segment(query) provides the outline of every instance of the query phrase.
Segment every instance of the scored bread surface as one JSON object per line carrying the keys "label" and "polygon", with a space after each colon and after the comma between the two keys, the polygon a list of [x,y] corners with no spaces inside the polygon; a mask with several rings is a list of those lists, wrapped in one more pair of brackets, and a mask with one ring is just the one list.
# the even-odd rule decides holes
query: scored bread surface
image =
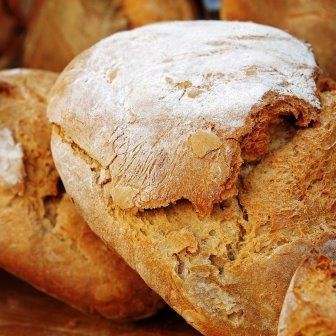
{"label": "scored bread surface", "polygon": [[[317,68],[312,54],[305,44],[276,29],[248,23],[206,23],[197,22],[153,25],[106,39],[74,60],[63,73],[52,90],[48,113],[53,124],[52,149],[56,164],[67,190],[81,209],[90,226],[109,246],[113,246],[147,283],[190,323],[206,335],[275,335],[283,300],[293,274],[307,252],[336,234],[334,200],[336,195],[335,176],[335,93],[320,93],[315,83]],[[126,49],[134,56],[125,59]],[[185,33],[182,37],[178,32],[183,28]]]}
{"label": "scored bread surface", "polygon": [[83,311],[97,313],[116,320],[137,319],[154,314],[162,305],[160,298],[150,290],[136,273],[128,267],[114,251],[108,251],[104,244],[92,232],[77,211],[70,197],[62,191],[60,179],[53,164],[50,149],[50,140],[51,130],[46,117],[46,103],[47,95],[57,76],[53,73],[34,70],[12,70],[0,72],[0,255],[0,267],[18,276],[45,292],[54,296]]}

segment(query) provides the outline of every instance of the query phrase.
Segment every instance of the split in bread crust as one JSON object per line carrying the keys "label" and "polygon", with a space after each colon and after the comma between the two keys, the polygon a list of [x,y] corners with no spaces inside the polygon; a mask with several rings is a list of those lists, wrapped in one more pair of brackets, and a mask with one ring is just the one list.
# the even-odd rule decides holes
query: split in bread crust
{"label": "split in bread crust", "polygon": [[[55,73],[33,70],[12,70],[0,72],[0,130],[7,130],[12,139],[23,152],[24,175],[16,183],[6,184],[1,182],[5,174],[12,176],[9,172],[0,170],[0,266],[30,283],[41,290],[83,311],[99,314],[111,319],[120,320],[138,319],[153,315],[163,304],[160,298],[148,288],[138,275],[113,251],[109,251],[100,239],[94,235],[77,211],[71,199],[64,191],[52,160],[49,143],[51,130],[46,117],[46,103],[47,93],[57,77]],[[0,150],[0,156],[11,153]]]}
{"label": "split in bread crust", "polygon": [[[48,109],[53,126],[52,149],[56,164],[67,190],[79,206],[92,229],[119,252],[130,265],[137,270],[147,283],[190,323],[206,335],[275,335],[283,300],[293,274],[305,255],[314,247],[336,236],[335,213],[336,184],[335,119],[336,93],[319,93],[314,78],[317,68],[308,47],[287,34],[267,27],[245,23],[196,23],[157,24],[105,40],[73,61],[61,76],[54,87]],[[209,162],[216,163],[220,176],[228,176],[224,184],[219,183],[222,198],[213,198],[204,193],[200,199],[212,204],[204,209],[193,199],[186,196],[161,200],[162,189],[176,194],[192,185],[200,188],[213,171]],[[136,208],[128,208],[117,202],[132,195],[138,181],[146,181],[154,188],[147,194],[155,200],[154,208],[145,206],[148,198],[140,197]],[[211,78],[208,88],[204,88],[207,72],[223,75]],[[272,55],[262,67],[255,55]],[[202,175],[193,175],[195,162],[200,162]],[[155,48],[157,54],[148,60],[146,49]],[[184,39],[174,32],[185,27]],[[135,57],[123,58],[124,49]],[[117,196],[114,188],[119,183],[122,188]],[[256,81],[261,89],[255,97]],[[171,167],[177,167],[181,173],[177,175]],[[194,95],[195,85],[202,93]],[[161,167],[167,179],[160,178]],[[167,146],[159,147],[162,138]],[[323,110],[319,110],[321,94]],[[241,61],[247,61],[248,70]]]}

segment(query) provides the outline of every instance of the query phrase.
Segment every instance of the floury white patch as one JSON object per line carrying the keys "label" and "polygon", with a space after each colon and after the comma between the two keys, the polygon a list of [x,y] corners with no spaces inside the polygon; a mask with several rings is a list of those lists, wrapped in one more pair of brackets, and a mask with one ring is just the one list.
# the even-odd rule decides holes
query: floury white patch
{"label": "floury white patch", "polygon": [[23,151],[21,145],[16,143],[11,132],[8,128],[0,129],[0,186],[7,188],[13,187],[22,181],[24,174],[23,155]]}
{"label": "floury white patch", "polygon": [[[210,213],[213,205],[234,195],[235,188],[231,178],[241,164],[235,139],[247,138],[251,132],[250,124],[260,112],[268,120],[282,114],[293,115],[303,127],[316,118],[320,104],[316,91],[315,76],[317,66],[313,54],[307,45],[285,32],[278,29],[253,23],[209,21],[185,21],[153,24],[130,31],[118,33],[99,42],[86,53],[81,54],[66,71],[61,74],[51,92],[48,107],[49,118],[75,144],[105,169],[111,178],[108,184],[109,193],[114,203],[123,209],[150,209],[164,207],[182,199],[190,200],[199,212]],[[268,104],[270,108],[262,108]],[[279,105],[286,104],[286,108]]]}

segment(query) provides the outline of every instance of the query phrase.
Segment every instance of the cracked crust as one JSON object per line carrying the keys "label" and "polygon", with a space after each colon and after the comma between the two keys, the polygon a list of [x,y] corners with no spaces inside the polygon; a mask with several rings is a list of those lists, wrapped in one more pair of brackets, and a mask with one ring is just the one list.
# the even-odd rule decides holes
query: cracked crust
{"label": "cracked crust", "polygon": [[[197,23],[156,25],[107,39],[78,58],[66,69],[54,88],[48,110],[53,123],[52,152],[66,188],[80,208],[91,227],[109,246],[113,246],[150,286],[190,323],[206,335],[275,335],[284,297],[293,274],[306,254],[315,246],[336,235],[335,186],[336,156],[335,92],[322,94],[323,109],[315,123],[318,92],[312,77],[315,66],[299,66],[294,60],[308,63],[311,55],[306,46],[279,31],[251,24]],[[164,194],[164,202],[154,204],[159,208],[128,211],[115,204],[115,185],[121,185],[120,198],[132,192],[128,178],[160,183],[160,189],[151,189],[151,198],[164,190],[179,193],[192,184],[197,192],[211,172],[208,163],[217,163],[220,173],[231,178],[227,188],[221,189],[224,201],[214,205],[210,214],[196,212],[192,197],[170,199]],[[249,61],[258,62],[253,55],[253,49],[288,51],[288,39],[303,49],[298,58],[293,54],[292,70],[300,77],[293,81],[291,70],[279,81],[301,96],[277,94],[271,83],[278,74],[270,75],[267,68],[244,68],[244,75],[239,71],[244,53],[215,35],[228,34],[224,27],[236,27],[232,44],[248,46]],[[267,92],[261,105],[250,104],[251,76],[262,75]],[[210,90],[192,98],[187,96],[192,84],[206,77],[210,82],[200,85],[199,90]],[[134,57],[124,66],[121,61],[124,48],[144,61],[144,69]],[[207,77],[202,71],[209,66],[219,66],[224,76]],[[185,28],[183,37],[169,41],[170,28]],[[232,81],[222,83],[227,67],[234,69],[238,72]],[[213,53],[204,53],[204,37],[210,34]],[[145,57],[153,41],[157,49],[153,59]],[[202,175],[192,175],[196,162],[201,162]],[[188,155],[180,155],[176,148],[181,148],[190,155],[194,149],[193,162]],[[168,180],[156,179],[162,166]],[[225,86],[229,87],[234,82],[234,92],[226,97]],[[232,115],[231,105],[240,106],[240,114]],[[162,155],[158,144],[163,138],[166,146]],[[193,31],[196,41],[188,35],[189,28]],[[169,167],[178,167],[179,175]],[[160,62],[165,55],[168,65]],[[205,202],[215,200],[205,196]],[[117,65],[111,68],[112,59]],[[160,44],[167,41],[167,47]],[[113,79],[112,84],[105,77]]]}
{"label": "cracked crust", "polygon": [[315,246],[319,246],[326,240],[336,236],[336,215],[335,208],[336,190],[335,179],[336,155],[335,151],[336,133],[336,92],[322,94],[324,108],[320,116],[320,121],[313,127],[301,130],[289,123],[272,142],[271,151],[259,163],[245,164],[242,169],[238,195],[215,207],[210,216],[199,216],[188,201],[180,201],[173,205],[164,208],[133,213],[114,208],[107,189],[97,182],[100,175],[100,166],[54,127],[52,139],[52,149],[56,164],[68,191],[73,197],[93,230],[111,246],[115,247],[130,265],[135,268],[148,284],[190,323],[206,335],[275,335],[279,316],[285,294],[293,274],[305,255]]}
{"label": "cracked crust", "polygon": [[[242,160],[259,160],[268,150],[271,129],[286,117],[293,116],[299,126],[306,126],[316,119],[319,105],[314,78],[317,68],[313,56],[306,45],[284,32],[269,27],[248,23],[200,22],[202,21],[157,24],[115,35],[102,41],[75,59],[61,75],[52,91],[49,107],[49,116],[52,122],[58,125],[67,136],[99,163],[107,179],[104,183],[115,207],[130,210],[149,209],[163,207],[182,199],[188,199],[200,214],[209,214],[214,204],[221,202],[237,194],[236,182]],[[291,50],[290,57],[282,51]]]}
{"label": "cracked crust", "polygon": [[297,335],[312,336],[316,335],[329,336],[336,335],[336,244],[336,240],[328,242],[332,245],[332,254],[326,255],[321,254],[314,250],[295,272],[286,295],[279,322],[278,332],[278,336],[293,336]]}
{"label": "cracked crust", "polygon": [[46,117],[46,95],[56,78],[55,74],[49,72],[26,70],[11,70],[0,72],[0,129],[5,128],[10,129],[15,140],[21,144],[24,154],[25,176],[21,188],[0,188],[0,266],[30,283],[41,290],[83,311],[95,313],[117,320],[138,319],[152,315],[163,305],[161,299],[149,289],[137,274],[127,266],[123,260],[113,251],[109,251],[101,241],[92,232],[78,213],[71,199],[62,189],[60,180],[53,163],[49,146],[51,130]]}
{"label": "cracked crust", "polygon": [[33,17],[28,27],[28,31],[24,46],[24,65],[28,67],[58,71],[62,70],[74,57],[84,50],[90,47],[99,40],[116,32],[158,21],[179,20],[195,19],[197,15],[196,5],[194,0],[101,0],[73,0],[64,2],[56,0],[39,1]]}
{"label": "cracked crust", "polygon": [[133,213],[116,209],[111,202],[108,190],[97,182],[100,175],[100,166],[54,127],[52,139],[52,149],[56,164],[67,189],[81,209],[91,228],[111,246],[115,247],[130,265],[136,269],[146,282],[192,325],[206,335],[275,335],[279,316],[285,294],[293,274],[305,255],[315,246],[336,235],[336,217],[335,206],[336,192],[335,179],[336,155],[334,146],[336,139],[336,93],[326,93],[322,95],[324,107],[319,123],[310,128],[298,130],[292,125],[272,141],[271,152],[256,164],[245,164],[242,169],[238,195],[215,207],[210,216],[199,216],[188,201],[180,201],[173,205],[164,208]]}

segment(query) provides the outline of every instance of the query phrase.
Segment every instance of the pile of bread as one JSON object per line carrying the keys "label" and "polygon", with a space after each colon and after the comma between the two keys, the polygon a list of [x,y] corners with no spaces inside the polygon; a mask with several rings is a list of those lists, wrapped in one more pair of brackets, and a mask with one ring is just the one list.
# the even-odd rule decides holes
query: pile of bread
{"label": "pile of bread", "polygon": [[[0,267],[30,283],[37,288],[80,310],[118,321],[138,320],[154,315],[167,304],[204,335],[336,335],[336,104],[335,63],[336,5],[331,1],[223,1],[221,12],[222,21],[190,21],[198,18],[200,6],[196,1],[137,0],[101,1],[82,0],[60,1],[55,0],[17,1],[7,0],[0,11],[0,20],[9,24],[0,33],[1,65],[20,64],[27,67],[0,71]],[[12,47],[15,31],[16,18],[27,32],[20,47]],[[256,23],[232,21],[227,19],[259,22],[287,29],[300,38],[309,41],[313,47],[280,29]],[[166,20],[179,20],[172,22],[146,24]]]}

